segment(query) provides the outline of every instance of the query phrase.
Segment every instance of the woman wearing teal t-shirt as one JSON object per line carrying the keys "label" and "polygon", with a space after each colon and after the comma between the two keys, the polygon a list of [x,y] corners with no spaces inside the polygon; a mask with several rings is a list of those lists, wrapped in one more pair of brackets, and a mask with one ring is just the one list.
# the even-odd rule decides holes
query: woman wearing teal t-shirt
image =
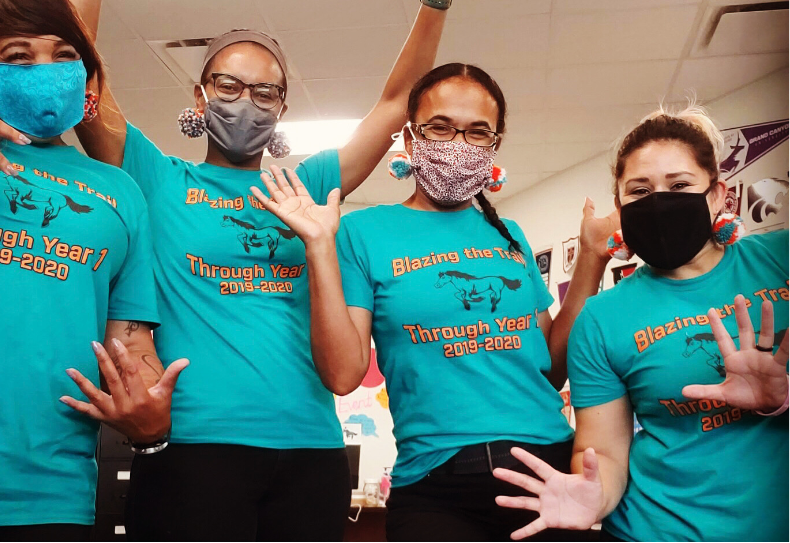
{"label": "woman wearing teal t-shirt", "polygon": [[[646,541],[773,541],[788,540],[788,340],[788,230],[749,236],[736,242],[738,223],[722,214],[727,188],[718,171],[722,135],[703,111],[693,107],[675,116],[661,110],[649,116],[622,141],[614,169],[616,203],[620,210],[625,252],[636,252],[647,264],[613,288],[588,301],[573,328],[568,350],[570,380],[577,425],[572,475],[561,474],[525,451],[515,452],[542,480],[502,470],[495,474],[538,496],[525,498],[498,498],[501,505],[538,511],[541,518],[513,535],[519,539],[548,527],[584,529],[603,518],[604,539]],[[634,435],[634,413],[643,429]],[[757,333],[751,323],[761,323]]]}
{"label": "woman wearing teal t-shirt", "polygon": [[[388,509],[387,540],[503,540],[531,514],[497,509],[494,498],[505,486],[491,475],[493,467],[515,465],[509,451],[515,443],[528,448],[562,471],[569,471],[572,431],[561,412],[562,400],[556,391],[566,382],[565,345],[572,321],[586,297],[595,293],[608,257],[603,242],[613,226],[609,219],[594,220],[592,202],[586,204],[580,259],[568,296],[554,323],[547,310],[552,302],[523,233],[514,222],[500,219],[481,191],[492,182],[493,160],[505,129],[506,102],[500,88],[486,72],[471,65],[447,64],[427,73],[411,91],[404,135],[417,185],[414,195],[401,205],[374,207],[347,215],[339,226],[339,190],[331,192],[326,206],[316,205],[294,172],[288,171],[293,187],[275,167],[278,186],[263,176],[272,201],[256,189],[257,198],[300,236],[306,245],[311,303],[313,357],[324,384],[339,395],[358,387],[368,369],[371,335],[376,343],[379,363],[386,380],[398,451]],[[471,204],[476,198],[482,211]]]}
{"label": "woman wearing teal t-shirt", "polygon": [[[350,500],[348,464],[333,397],[316,374],[310,352],[307,280],[304,246],[291,230],[263,209],[247,188],[258,180],[265,146],[274,155],[283,150],[273,135],[277,123],[287,113],[288,65],[278,42],[262,32],[238,29],[219,36],[208,47],[195,93],[195,110],[184,114],[182,129],[194,136],[203,129],[209,138],[205,163],[196,164],[164,154],[139,130],[127,122],[108,92],[102,93],[109,106],[100,111],[101,122],[80,127],[78,134],[89,155],[124,169],[138,183],[148,203],[154,244],[154,267],[162,325],[155,333],[156,347],[166,363],[182,352],[192,361],[173,398],[171,445],[159,454],[134,458],[127,512],[127,532],[132,539],[341,540]],[[334,187],[347,195],[362,183],[392,144],[390,135],[403,124],[408,89],[433,65],[449,0],[424,0],[412,30],[376,104],[345,146],[308,157],[297,168],[315,199],[322,202]],[[100,1],[75,0],[95,29]]]}
{"label": "woman wearing teal t-shirt", "polygon": [[[132,180],[121,170],[93,160],[63,142],[61,134],[84,119],[87,78],[103,79],[100,59],[79,20],[65,0],[0,0],[0,129],[9,141],[0,141],[0,149],[11,167],[0,173],[3,196],[0,206],[0,346],[0,397],[0,541],[88,540],[94,522],[97,475],[95,457],[98,423],[87,416],[111,424],[143,449],[164,437],[170,425],[170,398],[178,375],[187,361],[176,361],[164,372],[154,349],[150,330],[158,324],[147,211],[143,196]],[[95,388],[102,372],[107,393]],[[75,381],[86,397],[71,398],[78,393]]]}

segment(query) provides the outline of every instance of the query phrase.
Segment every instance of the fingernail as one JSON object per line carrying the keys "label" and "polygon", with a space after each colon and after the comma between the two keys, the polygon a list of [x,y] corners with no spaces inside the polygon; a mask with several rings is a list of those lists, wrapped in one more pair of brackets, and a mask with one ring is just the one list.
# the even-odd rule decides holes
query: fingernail
{"label": "fingernail", "polygon": [[7,174],[12,176],[15,177],[18,175],[18,172],[14,166],[10,164],[9,164],[5,166],[4,170]]}
{"label": "fingernail", "polygon": [[18,138],[18,140],[22,143],[26,145],[32,143],[32,141],[27,137],[23,134],[20,134]]}
{"label": "fingernail", "polygon": [[75,370],[72,368],[70,368],[65,370],[67,374],[69,377],[74,378],[75,374]]}
{"label": "fingernail", "polygon": [[123,347],[123,345],[117,338],[113,338],[112,341],[113,344],[116,349],[119,350]]}
{"label": "fingernail", "polygon": [[68,405],[67,401],[65,396],[63,396],[59,398],[59,400],[60,402],[65,404]]}
{"label": "fingernail", "polygon": [[101,344],[95,341],[92,341],[91,345],[93,350],[95,354],[99,354],[101,350]]}

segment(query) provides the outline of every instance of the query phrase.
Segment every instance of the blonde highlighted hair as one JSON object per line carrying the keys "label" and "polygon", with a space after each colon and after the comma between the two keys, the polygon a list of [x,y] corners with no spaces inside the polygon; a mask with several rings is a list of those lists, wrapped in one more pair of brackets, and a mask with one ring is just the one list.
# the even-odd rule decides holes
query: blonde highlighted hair
{"label": "blonde highlighted hair", "polygon": [[644,117],[638,125],[616,143],[612,171],[614,179],[613,192],[618,195],[617,185],[623,174],[627,158],[633,153],[653,141],[677,141],[686,145],[693,154],[698,165],[710,175],[712,185],[719,177],[719,166],[724,148],[724,137],[703,107],[690,100],[688,106],[681,111],[675,112],[661,104],[658,109]]}

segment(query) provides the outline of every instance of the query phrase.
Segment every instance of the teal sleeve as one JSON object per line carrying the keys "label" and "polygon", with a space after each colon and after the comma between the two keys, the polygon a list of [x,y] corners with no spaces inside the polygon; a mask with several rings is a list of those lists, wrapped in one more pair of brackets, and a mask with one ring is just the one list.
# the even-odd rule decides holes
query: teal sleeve
{"label": "teal sleeve", "polygon": [[341,188],[341,175],[338,151],[334,149],[322,151],[303,160],[295,169],[296,174],[305,186],[312,197],[320,206],[326,204],[328,194],[335,188]]}
{"label": "teal sleeve", "polygon": [[788,229],[783,229],[762,234],[757,234],[746,237],[742,242],[746,241],[760,245],[766,250],[773,260],[777,262],[780,266],[787,267],[790,254],[790,239],[788,235]]}
{"label": "teal sleeve", "polygon": [[154,195],[165,183],[173,181],[174,172],[184,160],[174,157],[170,157],[166,155],[138,129],[127,122],[123,162],[121,168],[134,179],[146,198],[150,200]]}
{"label": "teal sleeve", "polygon": [[621,397],[627,393],[625,385],[618,374],[613,370],[606,349],[605,339],[599,324],[586,305],[577,318],[571,332],[568,343],[567,360],[571,394],[571,401],[574,407],[581,408],[603,404]]}
{"label": "teal sleeve", "polygon": [[157,308],[152,256],[152,247],[147,209],[143,203],[142,209],[134,219],[133,223],[127,225],[129,232],[129,243],[126,256],[122,266],[111,282],[108,310],[108,320],[131,320],[151,323],[155,326],[159,324],[159,317]]}
{"label": "teal sleeve", "polygon": [[349,225],[347,220],[341,220],[341,225],[336,238],[338,257],[343,286],[344,295],[347,306],[360,307],[374,312],[374,296],[368,259],[364,251],[364,246],[354,227]]}
{"label": "teal sleeve", "polygon": [[554,299],[542,278],[533,253],[531,248],[522,230],[518,224],[510,220],[505,220],[507,227],[513,238],[521,244],[526,262],[527,271],[533,291],[536,296],[539,312],[545,311],[554,303]]}

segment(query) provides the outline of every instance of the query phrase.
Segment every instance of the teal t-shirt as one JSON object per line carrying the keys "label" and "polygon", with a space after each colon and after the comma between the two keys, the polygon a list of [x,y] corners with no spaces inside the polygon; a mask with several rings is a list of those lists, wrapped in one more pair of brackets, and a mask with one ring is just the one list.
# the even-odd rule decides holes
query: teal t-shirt
{"label": "teal t-shirt", "polygon": [[773,302],[777,346],[788,327],[788,231],[750,236],[727,248],[721,261],[713,270],[697,278],[676,281],[655,275],[646,265],[613,288],[589,299],[574,326],[568,346],[572,404],[577,408],[596,406],[627,395],[642,429],[634,437],[630,452],[629,479],[624,496],[615,511],[604,521],[604,527],[618,538],[639,541],[757,541],[788,540],[788,414],[769,418],[713,401],[691,401],[682,396],[681,389],[688,384],[716,384],[723,380],[722,358],[705,315],[710,308],[717,308],[728,331],[739,345],[733,302],[736,295],[745,295],[754,327],[759,332],[762,300]]}
{"label": "teal t-shirt", "polygon": [[475,207],[455,212],[418,211],[401,205],[381,205],[343,216],[337,240],[346,304],[372,311],[372,333],[377,349],[377,359],[386,380],[398,454],[393,473],[393,487],[414,483],[468,445],[507,439],[546,445],[572,439],[573,433],[561,411],[564,402],[545,377],[551,368],[550,353],[536,317],[553,303],[521,229],[510,220],[506,226],[525,251],[525,257],[508,251],[508,243]]}
{"label": "teal t-shirt", "polygon": [[19,146],[0,141],[0,151],[20,170],[18,179],[0,172],[3,197],[0,202],[0,280],[5,286],[0,291],[0,328],[2,332],[0,398],[0,525],[64,523],[93,524],[97,473],[95,458],[98,423],[58,401],[63,394],[87,400],[64,371],[73,366],[96,385],[100,382],[98,366],[90,342],[103,341],[107,319],[158,322],[146,204],[139,189],[124,171],[88,158],[71,146]]}
{"label": "teal t-shirt", "polygon": [[[204,443],[233,444],[282,449],[301,448],[338,448],[344,445],[332,394],[323,386],[313,366],[310,347],[309,298],[304,244],[292,231],[260,205],[248,189],[254,185],[266,192],[258,172],[193,163],[165,155],[134,126],[128,125],[123,167],[136,181],[146,197],[150,211],[157,293],[162,324],[153,337],[164,365],[184,356],[192,362],[180,377],[172,402],[172,441],[176,443]],[[310,156],[295,169],[317,203],[324,203],[329,192],[340,185],[340,166],[336,149]]]}

